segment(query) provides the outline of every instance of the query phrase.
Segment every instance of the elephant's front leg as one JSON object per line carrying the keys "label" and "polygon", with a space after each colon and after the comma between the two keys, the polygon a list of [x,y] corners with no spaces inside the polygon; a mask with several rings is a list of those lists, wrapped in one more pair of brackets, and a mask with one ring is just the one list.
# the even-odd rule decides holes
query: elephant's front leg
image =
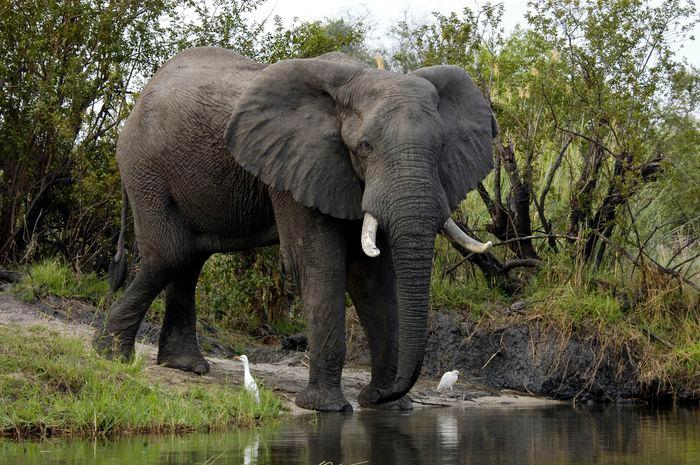
{"label": "elephant's front leg", "polygon": [[309,346],[309,382],[307,388],[296,396],[295,401],[300,407],[324,411],[351,411],[352,407],[344,396],[341,389],[341,374],[345,359],[345,309],[344,305],[345,275],[337,270],[311,267],[307,266],[303,267],[302,290],[302,299],[307,320],[307,334]]}
{"label": "elephant's front leg", "polygon": [[341,391],[341,375],[345,358],[345,310],[344,301],[346,278],[346,250],[343,222],[297,204],[287,193],[278,193],[272,197],[285,267],[294,277],[300,291],[307,322],[307,335],[309,346],[310,369],[308,386],[296,396],[295,402],[299,407],[321,411],[352,411],[351,406]]}
{"label": "elephant's front leg", "polygon": [[348,239],[349,250],[347,281],[347,288],[368,339],[371,358],[371,382],[360,391],[358,402],[361,406],[370,408],[406,410],[412,409],[412,401],[406,396],[393,402],[383,403],[376,403],[379,391],[390,389],[393,385],[397,371],[398,357],[398,304],[396,290],[396,279],[391,252],[386,236],[381,230],[377,235],[377,245],[381,252],[377,258],[371,258],[365,255],[360,247],[359,226],[356,231],[350,231]]}

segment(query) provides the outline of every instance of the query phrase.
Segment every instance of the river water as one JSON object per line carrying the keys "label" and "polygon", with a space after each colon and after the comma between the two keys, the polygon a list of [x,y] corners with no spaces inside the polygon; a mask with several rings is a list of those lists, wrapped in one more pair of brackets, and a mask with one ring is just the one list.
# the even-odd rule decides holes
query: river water
{"label": "river water", "polygon": [[567,405],[535,408],[442,408],[420,409],[405,413],[363,411],[350,414],[329,414],[307,415],[287,420],[275,426],[257,430],[222,433],[132,437],[115,440],[82,441],[0,442],[0,465],[33,464],[98,464],[102,465],[211,464],[357,465],[361,464],[394,465],[427,464],[567,464],[700,465],[700,409],[657,409],[630,407],[574,407]]}

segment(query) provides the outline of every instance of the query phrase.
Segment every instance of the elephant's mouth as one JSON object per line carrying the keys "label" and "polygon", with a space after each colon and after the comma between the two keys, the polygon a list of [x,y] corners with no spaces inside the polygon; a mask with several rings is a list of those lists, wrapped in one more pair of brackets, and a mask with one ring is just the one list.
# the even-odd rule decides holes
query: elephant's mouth
{"label": "elephant's mouth", "polygon": [[[483,243],[469,236],[461,230],[451,218],[448,218],[442,227],[442,231],[446,236],[459,244],[472,253],[484,253],[490,250],[492,246],[492,242],[490,241]],[[361,235],[361,243],[364,253],[371,258],[379,256],[380,252],[376,244],[376,236],[378,225],[378,221],[370,212],[365,212],[364,217]]]}

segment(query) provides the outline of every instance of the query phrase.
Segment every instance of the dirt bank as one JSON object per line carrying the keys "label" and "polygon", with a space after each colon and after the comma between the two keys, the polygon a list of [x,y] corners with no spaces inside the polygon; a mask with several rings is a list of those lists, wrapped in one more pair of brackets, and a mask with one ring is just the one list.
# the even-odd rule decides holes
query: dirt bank
{"label": "dirt bank", "polygon": [[[583,338],[575,334],[565,333],[536,319],[528,321],[513,315],[485,322],[475,322],[467,314],[455,313],[431,313],[429,320],[429,335],[422,373],[423,378],[434,378],[448,370],[458,369],[471,382],[493,389],[510,389],[530,394],[568,401],[633,403],[638,402],[669,402],[675,400],[682,403],[700,404],[700,392],[675,385],[675,392],[661,389],[659,380],[644,383],[639,368],[640,356],[634,347],[625,344],[620,347],[602,346],[595,337]],[[351,316],[350,320],[349,354],[353,354],[352,362],[358,364],[368,363],[369,357],[363,334]]]}
{"label": "dirt bank", "polygon": [[[410,394],[418,405],[451,405],[516,404],[548,402],[544,398],[583,402],[679,401],[698,404],[700,393],[677,386],[674,393],[659,388],[659,381],[643,382],[639,369],[639,357],[634,348],[625,344],[620,347],[602,346],[595,337],[584,338],[549,327],[537,319],[517,318],[517,305],[513,304],[501,318],[476,322],[464,313],[431,313],[429,321],[429,337],[421,378]],[[10,291],[10,286],[6,284],[0,290],[0,324],[30,325],[40,323],[59,328],[62,332],[79,336],[88,342],[93,334],[93,326],[102,324],[103,315],[90,305],[80,301],[49,297],[30,303],[21,302]],[[214,328],[200,327],[200,340],[212,367],[210,374],[202,378],[155,366],[158,335],[158,327],[145,321],[139,333],[139,350],[153,367],[152,373],[168,382],[183,383],[239,383],[241,378],[241,365],[229,359],[236,351],[222,341]],[[293,405],[292,398],[305,386],[308,374],[306,353],[282,349],[279,343],[271,345],[246,348],[254,375]],[[348,398],[357,407],[355,400],[360,390],[369,380],[369,356],[364,335],[354,314],[351,310],[348,314],[348,363],[343,374],[343,388]],[[459,369],[462,375],[453,392],[439,393],[434,390],[442,372]]]}
{"label": "dirt bank", "polygon": [[[29,303],[19,300],[11,293],[8,285],[0,286],[0,325],[16,325],[21,326],[46,325],[65,334],[81,338],[88,344],[94,331],[93,326],[101,323],[101,317],[94,307],[80,301],[49,298]],[[205,354],[211,365],[211,373],[202,377],[155,365],[158,333],[157,327],[145,323],[140,331],[137,352],[147,360],[148,374],[155,380],[168,385],[219,383],[240,384],[242,380],[242,365],[229,357],[234,351],[218,342],[213,331],[202,331],[208,347],[213,348]],[[442,373],[424,375],[410,393],[416,406],[518,406],[548,404],[556,401],[529,395],[525,391],[495,389],[481,384],[470,377],[463,378],[456,384],[452,392],[440,393],[434,390]],[[296,414],[309,413],[296,407],[293,402],[294,396],[305,386],[308,376],[307,360],[304,352],[290,351],[268,346],[247,348],[254,377],[282,397],[292,412]],[[344,392],[355,408],[359,408],[356,401],[360,390],[370,379],[368,367],[364,363],[351,363],[344,369],[342,381]]]}

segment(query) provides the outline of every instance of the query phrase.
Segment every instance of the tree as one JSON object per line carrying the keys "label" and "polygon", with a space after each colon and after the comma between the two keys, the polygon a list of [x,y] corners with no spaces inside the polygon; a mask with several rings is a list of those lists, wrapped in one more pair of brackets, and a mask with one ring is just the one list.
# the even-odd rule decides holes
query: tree
{"label": "tree", "polygon": [[272,63],[280,60],[292,58],[309,58],[333,51],[341,51],[367,60],[368,54],[364,47],[366,30],[361,22],[352,23],[343,19],[331,20],[324,22],[316,21],[294,24],[288,29],[284,27],[281,18],[277,16],[274,20],[274,30],[263,37],[262,42],[266,45],[257,53],[260,61]]}
{"label": "tree", "polygon": [[[72,209],[80,200],[83,180],[78,172],[90,172],[94,181],[113,191],[114,163],[104,160],[105,149],[113,145],[114,131],[129,109],[128,95],[137,76],[147,74],[162,58],[168,49],[159,35],[161,19],[171,8],[166,2],[155,0],[117,2],[95,1],[56,1],[24,0],[3,3],[0,32],[0,169],[4,173],[0,196],[0,258],[17,258],[36,242],[36,234],[42,232],[45,243],[54,245],[63,244],[66,234],[65,225],[90,222],[83,215],[91,213]],[[110,206],[108,200],[99,207]]]}
{"label": "tree", "polygon": [[[693,3],[676,0],[656,6],[647,1],[614,0],[609,2],[568,0],[530,2],[528,18],[529,28],[504,37],[499,25],[502,8],[487,3],[481,11],[464,10],[461,15],[434,15],[434,22],[413,26],[404,21],[393,31],[398,45],[393,54],[393,65],[405,71],[435,64],[458,64],[468,71],[491,102],[502,133],[495,143],[495,170],[492,178],[477,190],[492,220],[485,228],[506,244],[516,259],[532,260],[541,255],[531,240],[543,236],[552,250],[558,250],[557,237],[567,237],[585,262],[601,263],[606,255],[607,246],[616,230],[626,243],[634,232],[638,215],[629,207],[662,175],[681,174],[672,167],[690,164],[689,142],[699,133],[694,115],[698,107],[695,71],[686,69],[675,57],[670,43],[683,36],[695,22]],[[476,262],[489,276],[504,267],[489,257],[490,268]]]}

